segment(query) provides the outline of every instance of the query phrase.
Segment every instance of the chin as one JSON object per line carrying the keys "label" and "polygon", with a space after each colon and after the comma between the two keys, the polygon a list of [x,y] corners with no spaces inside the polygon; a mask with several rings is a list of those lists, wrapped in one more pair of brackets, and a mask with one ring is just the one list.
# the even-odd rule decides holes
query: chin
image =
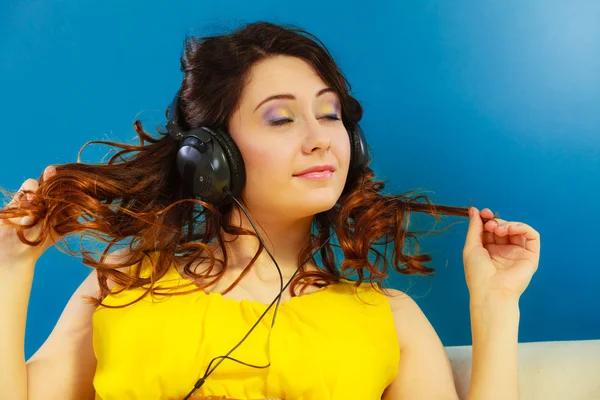
{"label": "chin", "polygon": [[295,200],[297,207],[301,214],[308,216],[327,211],[334,207],[339,199],[342,191],[335,191],[328,188],[324,188],[321,190],[313,190],[303,196],[299,196]]}

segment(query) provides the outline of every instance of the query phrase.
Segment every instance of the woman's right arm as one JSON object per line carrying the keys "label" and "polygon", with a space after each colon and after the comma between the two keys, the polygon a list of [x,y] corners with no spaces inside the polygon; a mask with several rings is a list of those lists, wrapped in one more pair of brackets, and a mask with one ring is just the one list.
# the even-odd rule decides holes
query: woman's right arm
{"label": "woman's right arm", "polygon": [[92,345],[92,317],[95,307],[84,300],[83,296],[98,296],[99,290],[95,269],[82,283],[73,294],[63,311],[57,323],[48,338],[38,350],[26,363],[27,377],[28,400],[49,399],[83,399],[94,399],[95,395],[92,383],[96,368],[96,360]]}
{"label": "woman's right arm", "polygon": [[95,307],[86,303],[82,296],[97,296],[99,290],[95,270],[90,274],[73,294],[49,337],[33,356],[25,363],[24,356],[25,323],[34,269],[32,265],[0,265],[0,313],[2,320],[0,331],[0,373],[0,400],[75,399],[94,399],[92,380],[95,372],[96,362],[92,346],[92,317]]}
{"label": "woman's right arm", "polygon": [[24,357],[24,338],[27,309],[33,274],[33,265],[15,263],[11,265],[0,264],[0,316],[1,320],[0,327],[0,400],[10,399],[21,400],[27,399],[27,374]]}
{"label": "woman's right arm", "polygon": [[[84,296],[98,297],[99,291],[96,270],[92,271],[71,296],[52,332],[43,344],[30,359],[25,362],[24,353],[25,324],[34,266],[0,266],[0,313],[2,320],[0,327],[0,364],[0,400],[81,400],[94,399],[95,393],[92,383],[96,367],[96,361],[92,344],[92,317],[96,307],[86,302]],[[117,250],[106,259],[108,264],[117,260],[126,253]],[[114,284],[111,280],[107,280],[109,290]]]}
{"label": "woman's right arm", "polygon": [[[99,296],[99,287],[95,270],[87,277],[71,297],[49,337],[33,356],[26,363],[24,355],[24,342],[27,311],[36,262],[47,248],[53,245],[48,241],[34,247],[23,244],[17,236],[14,228],[0,220],[0,400],[36,400],[41,399],[80,400],[93,399],[95,395],[92,383],[96,365],[92,344],[92,317],[95,307],[85,301],[84,296]],[[21,191],[25,190],[36,191],[39,183],[35,180],[29,179],[21,186]],[[17,195],[6,208],[16,207],[27,202],[24,196]],[[108,257],[107,263],[120,261],[125,252],[117,250]],[[56,171],[50,166],[44,173],[44,179],[50,178]],[[25,235],[39,231],[39,224],[25,231]],[[108,287],[112,287],[112,282],[108,281]]]}

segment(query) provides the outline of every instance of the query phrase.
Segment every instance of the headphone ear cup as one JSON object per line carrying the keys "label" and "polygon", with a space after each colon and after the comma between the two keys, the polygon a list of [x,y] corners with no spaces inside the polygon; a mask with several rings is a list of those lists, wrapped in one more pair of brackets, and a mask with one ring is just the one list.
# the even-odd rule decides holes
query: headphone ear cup
{"label": "headphone ear cup", "polygon": [[221,147],[227,160],[230,172],[230,185],[229,189],[234,197],[239,198],[246,181],[245,167],[241,153],[231,136],[225,130],[214,130],[214,137]]}
{"label": "headphone ear cup", "polygon": [[236,198],[240,195],[245,183],[245,169],[241,154],[233,140],[225,131],[214,131],[206,127],[201,127],[186,132],[184,137],[179,146],[176,158],[176,165],[182,179],[184,196],[193,195],[215,206],[220,206],[226,204],[230,201],[230,196],[222,190],[227,187]]}
{"label": "headphone ear cup", "polygon": [[352,184],[354,180],[358,178],[366,167],[368,166],[370,157],[368,146],[364,133],[358,124],[354,124],[347,128],[350,138],[351,156],[348,177],[347,179],[348,183]]}

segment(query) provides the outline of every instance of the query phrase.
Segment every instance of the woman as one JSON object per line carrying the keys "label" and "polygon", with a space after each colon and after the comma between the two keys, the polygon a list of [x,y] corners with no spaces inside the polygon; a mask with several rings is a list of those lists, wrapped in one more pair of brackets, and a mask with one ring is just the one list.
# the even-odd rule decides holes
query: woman
{"label": "woman", "polygon": [[[519,299],[539,264],[540,236],[531,226],[497,219],[489,209],[434,206],[423,196],[382,195],[383,183],[374,179],[358,124],[363,112],[330,54],[314,36],[298,29],[254,22],[228,35],[188,40],[182,60],[183,82],[169,111],[167,128],[157,140],[145,132],[139,122],[133,124],[140,138],[140,146],[114,144],[122,150],[105,165],[71,164],[47,168],[40,180],[28,180],[0,215],[0,298],[2,321],[0,332],[0,399],[181,399],[186,398],[377,399],[457,399],[449,362],[437,335],[414,301],[398,290],[379,288],[391,269],[403,274],[431,274],[430,256],[403,254],[404,241],[417,235],[405,229],[411,211],[470,217],[463,257],[470,296],[474,359],[469,399],[518,399],[517,355]],[[82,248],[83,263],[95,268],[72,297],[47,341],[26,363],[23,357],[26,312],[35,263],[47,248],[74,233],[88,235],[108,245],[98,259]],[[329,240],[334,232],[344,258],[337,262]],[[389,244],[393,254],[381,253],[375,244]],[[214,156],[211,164],[200,165],[207,153]],[[202,168],[220,170],[201,175]],[[224,164],[230,174],[219,174]]]}

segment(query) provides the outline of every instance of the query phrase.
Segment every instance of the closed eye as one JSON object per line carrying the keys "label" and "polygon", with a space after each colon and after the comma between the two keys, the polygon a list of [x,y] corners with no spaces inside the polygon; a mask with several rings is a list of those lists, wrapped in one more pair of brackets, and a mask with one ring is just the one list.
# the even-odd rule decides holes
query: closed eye
{"label": "closed eye", "polygon": [[282,118],[284,119],[274,120],[269,122],[269,125],[274,126],[280,126],[289,123],[289,122],[293,122],[293,120],[289,118]]}
{"label": "closed eye", "polygon": [[[287,118],[282,118],[282,119],[270,121],[268,125],[275,126],[279,126],[284,125],[290,122],[293,122],[293,119]],[[337,115],[333,114],[334,115],[326,115],[318,119],[324,119],[322,118],[332,121],[339,121],[340,119]]]}

